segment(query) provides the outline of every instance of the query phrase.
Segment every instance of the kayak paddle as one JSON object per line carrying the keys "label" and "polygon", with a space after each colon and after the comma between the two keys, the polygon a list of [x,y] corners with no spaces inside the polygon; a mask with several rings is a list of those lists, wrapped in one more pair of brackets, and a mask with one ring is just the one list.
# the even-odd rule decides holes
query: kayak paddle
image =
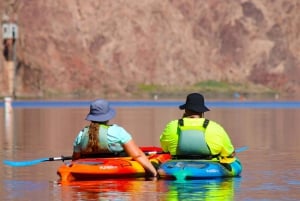
{"label": "kayak paddle", "polygon": [[[60,156],[62,157],[57,157],[43,158],[31,160],[25,161],[17,161],[3,160],[3,163],[6,165],[15,167],[30,166],[38,164],[43,162],[50,161],[58,161],[71,160],[72,158],[72,156]],[[96,156],[105,158],[110,157],[124,157],[128,155],[119,155],[115,154],[111,153],[113,154],[99,154]],[[158,151],[143,151],[147,156],[150,155],[159,154],[163,154],[166,152]]]}
{"label": "kayak paddle", "polygon": [[[6,165],[15,167],[30,166],[38,164],[43,162],[50,161],[58,161],[71,160],[72,158],[72,156],[63,156],[59,157],[55,157],[43,158],[33,160],[23,161],[15,161],[5,160],[2,162]],[[166,154],[166,152],[158,151],[143,151],[146,155],[159,154]],[[249,148],[246,146],[238,148],[235,151],[238,153],[242,152],[247,150]],[[111,155],[114,156],[118,156],[116,155]],[[108,157],[107,155],[106,157]]]}
{"label": "kayak paddle", "polygon": [[16,167],[26,166],[30,166],[38,164],[42,162],[51,161],[56,161],[63,160],[61,161],[68,160],[72,159],[72,156],[60,156],[62,157],[58,157],[42,158],[33,160],[25,161],[13,161],[5,160],[2,162],[6,165]]}
{"label": "kayak paddle", "polygon": [[241,147],[234,150],[236,151],[234,152],[239,153],[247,150],[249,148],[246,146]]}

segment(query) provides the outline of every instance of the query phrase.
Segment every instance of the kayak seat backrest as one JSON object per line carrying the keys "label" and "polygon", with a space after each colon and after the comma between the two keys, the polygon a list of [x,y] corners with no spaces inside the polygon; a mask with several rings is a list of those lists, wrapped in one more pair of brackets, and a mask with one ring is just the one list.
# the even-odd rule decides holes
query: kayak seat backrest
{"label": "kayak seat backrest", "polygon": [[179,137],[178,142],[177,155],[193,155],[206,156],[210,156],[211,154],[209,147],[207,145],[205,138],[205,130],[209,120],[205,119],[204,124],[205,127],[201,126],[200,126],[196,129],[188,128],[190,129],[182,129],[184,125],[183,119],[179,119]]}

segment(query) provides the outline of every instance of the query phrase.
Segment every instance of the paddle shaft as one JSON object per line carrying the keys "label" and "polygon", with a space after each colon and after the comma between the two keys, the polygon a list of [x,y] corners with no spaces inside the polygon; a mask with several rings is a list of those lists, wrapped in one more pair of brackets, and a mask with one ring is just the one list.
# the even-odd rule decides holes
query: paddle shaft
{"label": "paddle shaft", "polygon": [[[6,165],[16,167],[26,166],[30,166],[38,164],[42,162],[51,161],[58,161],[71,160],[72,158],[72,156],[62,156],[58,157],[55,157],[43,158],[27,161],[13,161],[5,160],[2,162]],[[143,151],[147,156],[157,154],[168,154],[168,153],[160,151]],[[249,148],[246,146],[234,150],[238,153],[246,150]],[[111,155],[106,154],[106,156],[100,154],[98,157],[123,157],[121,156],[115,155],[111,154]]]}
{"label": "paddle shaft", "polygon": [[62,156],[60,157],[52,157],[48,158],[48,161],[58,161],[63,160],[61,161],[67,160],[71,160],[72,158],[72,156]]}
{"label": "paddle shaft", "polygon": [[[63,160],[61,161],[67,160],[71,160],[72,158],[72,156],[62,156],[60,157],[51,157],[47,160],[50,161],[56,161]],[[168,154],[168,152],[158,151],[143,151],[147,156],[157,154]],[[124,155],[112,154],[97,154],[98,157],[116,157],[114,156],[119,157]],[[246,146],[238,148],[234,151],[237,153],[243,152],[244,151],[248,149],[248,147]],[[126,154],[123,156],[127,156]]]}
{"label": "paddle shaft", "polygon": [[[72,156],[59,156],[61,157],[56,157],[42,158],[33,160],[25,161],[13,161],[5,160],[2,162],[6,165],[16,167],[30,166],[38,164],[43,162],[50,161],[58,161],[71,160],[72,158]],[[114,157],[122,157],[121,155],[113,154],[99,154],[95,157],[107,157],[105,158]],[[159,154],[164,152],[156,151],[145,151],[143,152],[147,155]],[[125,157],[126,155],[122,156]]]}

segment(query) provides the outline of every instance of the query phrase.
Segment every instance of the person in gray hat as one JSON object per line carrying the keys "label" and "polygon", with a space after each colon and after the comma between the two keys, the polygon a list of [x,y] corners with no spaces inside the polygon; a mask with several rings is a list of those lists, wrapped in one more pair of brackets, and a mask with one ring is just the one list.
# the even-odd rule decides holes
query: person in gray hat
{"label": "person in gray hat", "polygon": [[204,118],[204,113],[210,110],[205,105],[204,97],[198,93],[192,93],[187,96],[185,104],[179,106],[179,109],[184,110],[183,117],[179,119],[170,121],[165,127],[160,137],[160,141],[163,151],[168,152],[174,157],[181,158],[189,158],[194,157],[198,159],[216,159],[223,163],[233,163],[236,159],[234,156],[235,150],[228,135],[222,126],[211,120]]}
{"label": "person in gray hat", "polygon": [[157,176],[157,171],[147,158],[144,153],[136,144],[132,138],[131,134],[127,132],[124,128],[116,124],[110,125],[108,124],[109,120],[113,118],[116,114],[115,110],[111,106],[110,108],[109,102],[103,99],[98,99],[90,104],[90,110],[86,118],[87,121],[90,121],[90,125],[85,127],[80,131],[75,140],[73,144],[73,152],[72,159],[75,160],[80,158],[84,156],[86,157],[97,154],[102,153],[119,153],[124,151],[131,157],[138,162],[144,167],[147,172],[151,173],[154,177]]}

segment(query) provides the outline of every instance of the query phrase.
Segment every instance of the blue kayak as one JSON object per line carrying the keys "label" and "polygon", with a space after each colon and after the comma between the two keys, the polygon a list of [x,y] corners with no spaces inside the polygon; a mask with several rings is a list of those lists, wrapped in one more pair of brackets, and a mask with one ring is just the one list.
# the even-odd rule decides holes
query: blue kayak
{"label": "blue kayak", "polygon": [[173,159],[165,162],[160,165],[158,172],[161,178],[181,180],[196,179],[220,178],[223,177],[232,177],[239,176],[242,171],[242,166],[239,160],[237,158],[233,163],[227,164],[222,164],[217,161],[208,160],[186,159]]}

